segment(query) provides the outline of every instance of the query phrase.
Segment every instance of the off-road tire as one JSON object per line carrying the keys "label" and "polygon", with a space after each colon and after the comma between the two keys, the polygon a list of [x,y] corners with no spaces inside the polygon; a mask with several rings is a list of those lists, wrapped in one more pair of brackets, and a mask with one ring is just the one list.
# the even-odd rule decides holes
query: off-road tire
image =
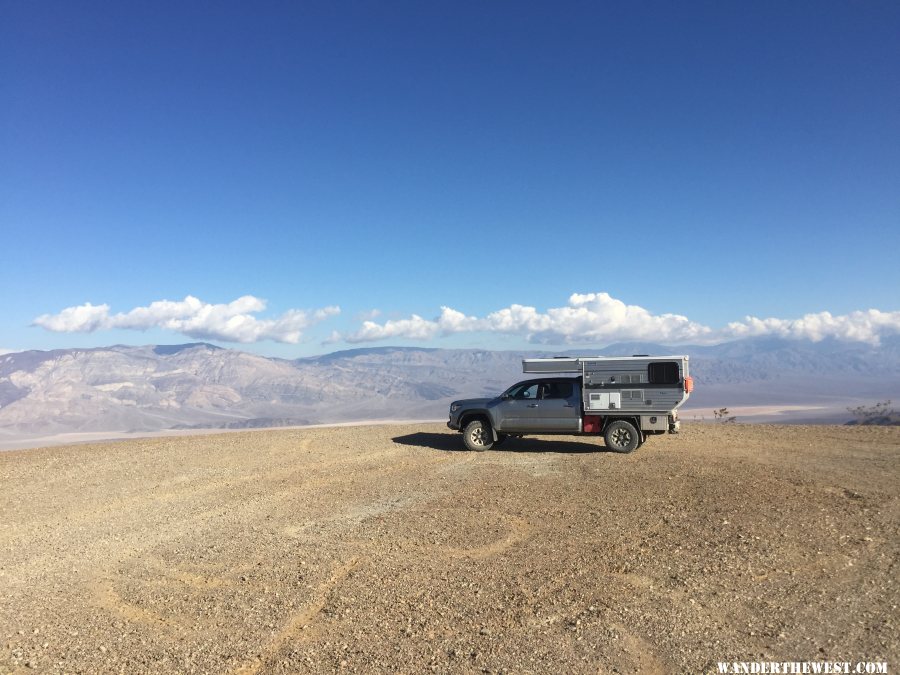
{"label": "off-road tire", "polygon": [[493,444],[493,436],[489,425],[485,422],[481,420],[473,420],[466,425],[463,434],[464,442],[467,448],[471,451],[481,452],[490,449]]}
{"label": "off-road tire", "polygon": [[640,432],[629,422],[622,420],[617,420],[610,423],[606,428],[604,434],[605,443],[608,449],[614,452],[621,453],[632,453],[641,443]]}

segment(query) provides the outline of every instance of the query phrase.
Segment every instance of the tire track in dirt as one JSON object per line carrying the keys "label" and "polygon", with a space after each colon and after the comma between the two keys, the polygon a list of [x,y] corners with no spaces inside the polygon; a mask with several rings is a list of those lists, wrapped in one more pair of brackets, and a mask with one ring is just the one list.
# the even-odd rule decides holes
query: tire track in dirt
{"label": "tire track in dirt", "polygon": [[185,628],[180,623],[173,621],[154,611],[140,607],[123,599],[116,589],[113,579],[106,577],[94,582],[92,589],[91,604],[97,609],[113,616],[121,618],[128,622],[142,624],[153,628],[170,632],[177,632]]}
{"label": "tire track in dirt", "polygon": [[610,626],[618,632],[628,655],[633,656],[637,671],[643,675],[665,675],[676,670],[669,666],[657,652],[657,647],[643,638],[636,632],[619,623],[614,623]]}
{"label": "tire track in dirt", "polygon": [[[100,570],[90,585],[90,596],[97,609],[128,620],[170,632],[189,629],[195,631],[205,626],[212,630],[216,620],[189,615],[185,620],[185,611],[170,613],[152,610],[128,600],[117,588],[121,580],[135,580],[107,568]],[[181,521],[178,532],[167,538],[160,538],[143,548],[134,549],[130,554],[117,562],[117,569],[128,569],[132,561],[139,560],[144,568],[157,569],[157,574],[153,578],[157,586],[176,581],[185,587],[178,592],[185,600],[191,597],[191,589],[205,593],[212,589],[236,585],[234,580],[217,575],[222,565],[210,565],[210,574],[196,574],[188,570],[172,567],[155,556],[151,550],[184,537],[183,531],[194,531],[210,519],[224,516],[220,508],[199,513]],[[395,509],[408,507],[415,501],[413,496],[401,501],[380,499],[349,506],[325,520],[318,518],[282,529],[286,537],[297,537],[305,528],[313,526],[320,528],[316,535],[322,537],[321,526],[331,524],[340,532],[358,524],[366,518]],[[365,477],[387,476],[412,470],[417,471],[453,461],[448,457],[431,457],[413,465],[384,465],[373,471],[366,471]],[[491,545],[484,550],[460,551],[459,555],[487,556],[494,549],[505,548],[518,538],[514,532],[504,540]],[[257,512],[270,512],[273,504],[292,490],[281,490],[269,493],[267,502],[257,504]],[[337,474],[320,478],[307,485],[320,489],[328,485],[348,480],[347,474]],[[243,569],[250,570],[267,561],[261,559],[245,564]],[[233,577],[240,569],[230,568]]]}
{"label": "tire track in dirt", "polygon": [[318,587],[311,602],[300,611],[289,616],[277,632],[262,648],[259,655],[254,660],[231,671],[232,675],[256,675],[267,663],[290,639],[295,638],[312,623],[326,605],[329,596],[339,585],[358,565],[360,560],[357,556],[336,568],[330,576]]}
{"label": "tire track in dirt", "polygon": [[[441,456],[429,458],[420,462],[399,464],[386,461],[386,457],[401,451],[390,448],[379,452],[364,454],[354,458],[337,458],[315,464],[312,471],[304,471],[303,466],[290,466],[266,472],[262,471],[222,484],[185,486],[177,496],[168,495],[154,496],[150,501],[150,509],[117,509],[120,518],[130,515],[133,533],[119,537],[114,543],[117,550],[131,550],[120,562],[144,554],[149,546],[162,544],[178,538],[185,531],[196,530],[215,520],[242,520],[246,522],[258,517],[259,512],[271,510],[271,505],[298,495],[298,491],[321,490],[327,486],[346,481],[355,474],[349,469],[378,459],[385,460],[372,469],[366,468],[362,478],[380,477],[407,472],[415,473],[428,466],[453,462],[454,458]],[[64,514],[59,520],[68,529],[105,522],[110,516],[109,507]],[[50,546],[43,553],[23,558],[21,571],[27,575],[30,571],[49,568],[59,559]],[[193,513],[178,512],[177,527],[173,526],[169,513],[156,508],[161,504],[175,504],[181,497],[195,509]],[[229,491],[239,492],[241,486],[259,486],[252,502],[235,494],[230,500],[223,497]],[[241,505],[239,510],[220,505],[196,511],[196,506],[206,503],[237,503]],[[90,552],[100,558],[107,557],[98,553],[103,543],[113,544],[98,536]],[[148,544],[145,531],[149,528],[163,534]],[[302,474],[296,484],[283,485],[284,480]],[[134,497],[133,504],[146,506],[147,498]],[[338,472],[324,473],[339,467],[344,470]],[[273,489],[272,483],[282,486]]]}
{"label": "tire track in dirt", "polygon": [[480,560],[501,554],[516,544],[526,541],[532,529],[530,525],[522,519],[509,517],[504,520],[507,527],[506,535],[484,545],[469,547],[435,547],[436,552],[442,554],[451,559],[466,558]]}

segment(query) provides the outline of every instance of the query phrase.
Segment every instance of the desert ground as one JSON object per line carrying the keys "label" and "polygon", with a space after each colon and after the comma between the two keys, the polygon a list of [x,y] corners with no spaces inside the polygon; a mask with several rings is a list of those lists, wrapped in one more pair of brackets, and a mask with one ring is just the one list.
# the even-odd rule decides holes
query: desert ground
{"label": "desert ground", "polygon": [[898,570],[900,510],[900,428],[689,424],[680,435],[653,438],[631,456],[608,453],[599,439],[568,437],[516,438],[487,453],[466,453],[460,436],[435,423],[249,432],[162,438],[3,452],[0,458],[0,672],[135,673],[460,672],[715,673],[717,661],[887,661],[892,671],[900,666]]}

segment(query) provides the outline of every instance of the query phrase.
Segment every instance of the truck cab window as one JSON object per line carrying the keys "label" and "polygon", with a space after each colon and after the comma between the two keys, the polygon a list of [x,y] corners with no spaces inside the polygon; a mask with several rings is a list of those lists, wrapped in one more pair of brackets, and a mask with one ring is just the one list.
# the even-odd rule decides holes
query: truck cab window
{"label": "truck cab window", "polygon": [[573,392],[572,384],[568,382],[551,382],[542,385],[541,394],[541,399],[567,399],[571,397]]}
{"label": "truck cab window", "polygon": [[533,383],[531,384],[525,383],[512,388],[509,392],[509,397],[516,400],[529,399],[536,399],[538,391],[538,383]]}

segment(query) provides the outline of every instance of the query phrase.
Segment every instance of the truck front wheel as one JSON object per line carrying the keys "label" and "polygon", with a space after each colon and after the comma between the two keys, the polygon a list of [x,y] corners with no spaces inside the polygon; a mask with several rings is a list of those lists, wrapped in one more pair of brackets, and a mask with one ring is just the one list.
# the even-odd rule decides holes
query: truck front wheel
{"label": "truck front wheel", "polygon": [[481,420],[473,420],[467,424],[463,433],[464,443],[469,450],[479,452],[489,450],[493,444],[493,437],[489,425]]}
{"label": "truck front wheel", "polygon": [[610,450],[620,453],[629,453],[635,450],[640,444],[640,435],[636,428],[629,422],[622,420],[617,420],[610,423],[606,428],[604,435],[605,444]]}

